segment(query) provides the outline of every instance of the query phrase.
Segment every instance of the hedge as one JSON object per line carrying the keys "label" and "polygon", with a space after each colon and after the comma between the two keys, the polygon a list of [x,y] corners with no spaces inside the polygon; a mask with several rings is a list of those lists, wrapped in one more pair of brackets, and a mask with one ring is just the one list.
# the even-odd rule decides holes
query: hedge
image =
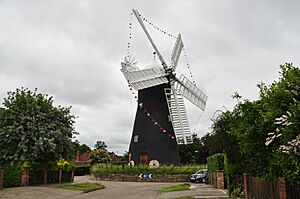
{"label": "hedge", "polygon": [[18,165],[6,165],[2,168],[4,169],[3,186],[4,187],[15,187],[20,186],[21,172],[21,167]]}
{"label": "hedge", "polygon": [[108,173],[137,174],[145,173],[160,174],[190,174],[194,173],[199,170],[202,169],[206,168],[206,165],[202,165],[178,166],[160,166],[156,168],[149,168],[149,166],[143,166],[139,165],[131,167],[127,165],[122,165],[102,164],[96,164],[91,167],[91,172],[94,173]]}
{"label": "hedge", "polygon": [[0,167],[4,169],[3,183],[3,187],[5,188],[10,187],[15,187],[20,186],[21,182],[22,168],[29,168],[29,184],[43,184],[44,182],[44,177],[45,171],[46,169],[48,173],[47,182],[50,183],[58,182],[58,175],[60,168],[63,172],[62,173],[62,182],[69,182],[71,181],[72,171],[74,169],[74,165],[70,162],[63,160],[61,161],[53,161],[46,163],[35,163],[30,165],[28,162],[26,162],[22,164],[18,164],[12,165],[8,164]]}
{"label": "hedge", "polygon": [[218,153],[208,157],[207,159],[207,163],[208,169],[209,171],[224,170],[224,154],[222,153]]}

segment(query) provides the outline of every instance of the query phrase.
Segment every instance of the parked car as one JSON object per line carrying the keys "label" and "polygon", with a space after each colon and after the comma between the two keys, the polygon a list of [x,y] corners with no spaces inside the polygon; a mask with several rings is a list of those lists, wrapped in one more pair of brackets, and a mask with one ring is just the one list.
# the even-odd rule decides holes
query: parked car
{"label": "parked car", "polygon": [[200,170],[190,176],[190,181],[193,182],[200,182],[207,183],[208,181],[208,171],[207,169],[204,169]]}

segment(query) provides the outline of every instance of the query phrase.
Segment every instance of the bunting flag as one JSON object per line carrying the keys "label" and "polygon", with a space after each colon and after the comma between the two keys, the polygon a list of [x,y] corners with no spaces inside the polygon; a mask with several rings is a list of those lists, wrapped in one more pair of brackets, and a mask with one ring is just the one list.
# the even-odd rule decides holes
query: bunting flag
{"label": "bunting flag", "polygon": [[156,121],[154,117],[150,114],[148,109],[146,107],[145,109],[144,103],[139,101],[139,104],[138,105],[140,109],[143,109],[143,111],[149,119],[151,119],[152,122],[154,127],[157,127],[162,133],[167,134],[167,136],[171,139],[175,139],[174,134],[175,133],[170,133],[165,130],[158,122],[159,121]]}
{"label": "bunting flag", "polygon": [[165,35],[176,39],[178,37],[173,35],[175,34],[173,34],[169,33],[161,28],[157,26],[152,22],[148,19],[143,16],[139,13],[139,15],[143,21],[147,24],[152,28],[160,32]]}
{"label": "bunting flag", "polygon": [[193,73],[192,73],[190,65],[188,59],[185,48],[183,48],[183,52],[184,58],[186,62],[186,65],[188,70],[193,84],[196,86],[196,83],[193,77]]}
{"label": "bunting flag", "polygon": [[[129,89],[135,100],[136,99],[138,98],[135,92],[130,84],[128,84]],[[137,101],[138,101],[138,100],[137,99]]]}
{"label": "bunting flag", "polygon": [[131,11],[130,16],[128,31],[128,39],[126,52],[126,56],[129,58],[131,46],[132,34],[133,17],[133,11],[132,13]]}

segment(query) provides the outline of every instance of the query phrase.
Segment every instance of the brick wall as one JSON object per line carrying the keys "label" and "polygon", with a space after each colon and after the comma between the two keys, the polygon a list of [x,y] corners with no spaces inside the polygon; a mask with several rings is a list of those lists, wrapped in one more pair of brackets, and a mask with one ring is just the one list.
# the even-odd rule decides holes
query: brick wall
{"label": "brick wall", "polygon": [[224,179],[224,171],[223,170],[219,170],[215,172],[217,172],[217,187],[216,188],[220,189],[224,189],[225,188]]}
{"label": "brick wall", "polygon": [[218,170],[216,171],[212,171],[214,172],[210,171],[209,174],[209,184],[213,185],[216,188],[221,189],[225,189],[225,180],[224,171],[222,170]]}
{"label": "brick wall", "polygon": [[279,194],[280,199],[287,199],[287,192],[286,188],[288,187],[286,187],[286,183],[284,179],[285,178],[279,178],[278,182]]}
{"label": "brick wall", "polygon": [[29,184],[29,176],[30,178],[29,174],[30,176],[29,172],[29,168],[24,168],[23,170],[22,168],[21,182],[21,186],[28,186]]}

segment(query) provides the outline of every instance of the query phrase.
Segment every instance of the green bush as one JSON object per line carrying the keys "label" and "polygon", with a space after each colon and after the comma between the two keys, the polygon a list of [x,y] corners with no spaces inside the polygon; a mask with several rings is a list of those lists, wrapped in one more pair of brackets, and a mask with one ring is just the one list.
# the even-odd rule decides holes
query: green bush
{"label": "green bush", "polygon": [[63,173],[62,177],[62,181],[67,182],[71,181],[71,173],[75,166],[70,162],[66,161],[62,160],[64,161],[53,161],[46,163],[36,163],[30,164],[26,162],[22,164],[10,165],[10,164],[2,166],[4,170],[3,187],[15,187],[20,186],[21,181],[22,169],[23,168],[29,168],[29,183],[32,184],[40,184],[44,183],[44,178],[45,170],[48,170],[48,183],[57,182],[58,182],[58,175],[59,169],[62,169]]}
{"label": "green bush", "polygon": [[[238,187],[234,187],[233,182],[234,170],[234,166],[229,162],[228,157],[226,153],[224,153],[224,166],[225,180],[225,184],[228,190],[229,194],[234,194],[235,190]],[[233,195],[236,196],[238,195]]]}
{"label": "green bush", "polygon": [[44,183],[44,173],[47,167],[47,163],[39,163],[41,162],[37,163],[38,162],[30,164],[28,166],[30,170],[29,181],[30,184],[40,184]]}
{"label": "green bush", "polygon": [[272,178],[284,177],[285,181],[290,185],[296,185],[296,186],[300,185],[300,158],[295,155],[291,154],[284,154],[278,150],[276,154],[274,153],[273,159],[270,166],[270,172],[269,176]]}
{"label": "green bush", "polygon": [[40,184],[44,183],[44,170],[33,169],[31,168],[30,167],[29,183],[32,184]]}
{"label": "green bush", "polygon": [[13,187],[20,186],[21,172],[21,167],[18,165],[7,165],[3,167],[4,169],[3,187]]}
{"label": "green bush", "polygon": [[224,154],[222,153],[218,153],[216,154],[215,154],[207,158],[207,163],[208,169],[209,171],[224,170]]}
{"label": "green bush", "polygon": [[48,171],[54,172],[55,171],[59,171],[59,168],[56,161],[50,161],[47,166]]}

